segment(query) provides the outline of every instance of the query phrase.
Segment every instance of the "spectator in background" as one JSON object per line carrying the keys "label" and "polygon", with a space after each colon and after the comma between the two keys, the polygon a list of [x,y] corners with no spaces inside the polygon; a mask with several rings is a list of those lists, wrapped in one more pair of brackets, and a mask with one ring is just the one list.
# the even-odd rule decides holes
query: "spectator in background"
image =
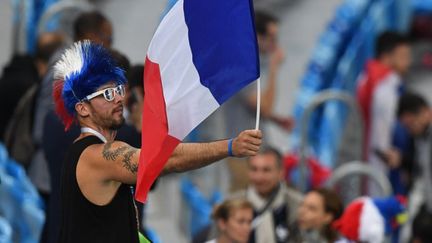
{"label": "spectator in background", "polygon": [[[249,166],[246,171],[251,182],[247,189],[238,191],[229,196],[230,199],[246,199],[252,203],[254,210],[254,217],[257,223],[252,233],[249,242],[265,243],[268,242],[285,242],[288,234],[288,225],[294,222],[297,208],[301,201],[301,195],[285,186],[283,182],[283,172],[281,155],[278,151],[272,148],[265,148],[254,157],[248,159]],[[195,235],[194,234],[192,243],[201,243],[214,238],[215,229],[210,226],[204,228]],[[276,236],[276,228],[281,232],[279,236]]]}
{"label": "spectator in background", "polygon": [[432,215],[432,156],[431,152],[432,144],[432,132],[431,128],[432,120],[432,114],[429,106],[424,98],[415,94],[405,94],[400,100],[397,114],[402,123],[406,126],[409,131],[416,139],[416,148],[414,170],[412,177],[413,178],[412,187],[409,195],[408,212],[411,218],[404,231],[403,237],[406,238],[410,235],[409,228],[412,222],[414,215],[417,215],[423,204],[426,212],[427,210]]}
{"label": "spectator in background", "polygon": [[20,100],[31,87],[39,85],[43,76],[46,74],[48,67],[48,61],[51,56],[63,43],[64,39],[62,35],[57,33],[47,33],[39,34],[36,47],[36,53],[33,55],[15,55],[7,66],[4,68],[2,76],[0,79],[0,99],[3,106],[2,115],[0,121],[0,139],[4,142],[5,130]]}
{"label": "spectator in background", "polygon": [[296,219],[297,209],[302,199],[301,194],[289,188],[284,184],[282,158],[280,153],[274,148],[266,147],[258,155],[248,158],[248,167],[247,172],[250,183],[247,189],[235,193],[230,197],[235,198],[244,198],[252,203],[254,210],[254,218],[255,226],[251,234],[250,243],[265,243],[269,242],[282,243],[286,242],[290,232],[289,227]]}
{"label": "spectator in background", "polygon": [[[282,117],[274,113],[273,109],[276,98],[277,83],[280,67],[284,60],[285,56],[283,49],[279,46],[278,39],[278,22],[277,18],[268,13],[260,11],[255,11],[255,24],[260,56],[262,73],[268,73],[263,76],[261,90],[261,127],[265,127],[267,122],[272,122],[289,131],[293,127],[293,122],[292,118],[286,117]],[[227,133],[228,137],[233,137],[245,128],[255,128],[257,96],[256,83],[246,87],[239,93],[234,96],[223,105],[225,116]],[[243,189],[247,186],[247,182],[245,173],[247,165],[245,161],[234,160],[230,160],[229,165],[232,176],[231,191]],[[265,137],[263,142],[269,144]]]}
{"label": "spectator in background", "polygon": [[298,210],[298,218],[297,223],[298,231],[290,238],[290,242],[318,242],[322,243],[329,242],[335,242],[339,237],[337,231],[332,228],[332,223],[342,215],[343,211],[343,205],[341,200],[335,192],[331,190],[322,188],[323,189],[315,189],[306,194],[302,203]]}
{"label": "spectator in background", "polygon": [[91,41],[102,45],[107,48],[111,48],[113,41],[113,30],[111,22],[101,13],[97,11],[90,11],[92,12],[87,12],[80,15],[74,22],[74,27],[73,25],[74,33],[74,40],[76,41],[83,40],[87,39]]}
{"label": "spectator in background", "polygon": [[[401,151],[393,146],[393,141],[394,130],[396,126],[396,112],[398,99],[401,92],[402,82],[403,75],[408,71],[411,63],[411,48],[408,40],[406,37],[394,32],[385,32],[379,36],[376,45],[376,59],[371,60],[367,63],[366,68],[359,82],[359,86],[357,91],[360,107],[364,118],[366,135],[365,136],[365,157],[374,168],[388,175],[390,169],[394,169],[400,166],[402,159]],[[369,193],[375,195],[379,192],[370,184]],[[401,140],[408,139],[407,136]]]}
{"label": "spectator in background", "polygon": [[247,243],[249,238],[250,233],[252,228],[253,208],[251,204],[248,201],[240,199],[234,199],[230,200],[225,200],[222,204],[215,206],[212,216],[217,227],[218,235],[216,239],[206,242],[209,243]]}

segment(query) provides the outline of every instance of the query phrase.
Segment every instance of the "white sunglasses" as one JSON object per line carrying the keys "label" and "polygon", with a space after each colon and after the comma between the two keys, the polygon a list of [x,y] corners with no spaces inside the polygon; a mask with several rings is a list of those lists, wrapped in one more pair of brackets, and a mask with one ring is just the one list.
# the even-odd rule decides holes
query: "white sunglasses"
{"label": "white sunglasses", "polygon": [[125,89],[124,85],[119,85],[115,87],[112,87],[97,91],[91,94],[86,96],[83,100],[84,101],[88,101],[100,95],[103,95],[105,99],[105,100],[109,101],[109,102],[114,100],[116,94],[120,95],[121,97],[125,97]]}

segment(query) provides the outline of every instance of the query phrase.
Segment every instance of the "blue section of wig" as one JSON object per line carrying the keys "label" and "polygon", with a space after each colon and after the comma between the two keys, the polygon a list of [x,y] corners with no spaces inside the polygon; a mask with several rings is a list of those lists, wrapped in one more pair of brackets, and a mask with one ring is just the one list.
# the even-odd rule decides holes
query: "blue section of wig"
{"label": "blue section of wig", "polygon": [[64,81],[64,86],[62,94],[65,106],[67,110],[71,115],[75,114],[75,105],[88,95],[96,91],[100,87],[110,82],[114,82],[117,85],[127,83],[124,72],[118,65],[111,55],[110,52],[101,45],[90,43],[90,44],[81,44],[83,65],[80,71],[70,74]]}

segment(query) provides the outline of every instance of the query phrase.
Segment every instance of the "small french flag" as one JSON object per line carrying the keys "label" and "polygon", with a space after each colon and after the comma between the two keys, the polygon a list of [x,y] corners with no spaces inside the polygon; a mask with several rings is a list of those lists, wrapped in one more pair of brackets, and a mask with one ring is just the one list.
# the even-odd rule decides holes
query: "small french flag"
{"label": "small french flag", "polygon": [[143,109],[142,144],[138,174],[136,199],[144,203],[151,185],[158,176],[175,148],[190,132],[229,98],[244,87],[259,78],[259,62],[258,49],[254,24],[252,0],[179,0],[161,22],[150,44],[145,63],[144,83],[145,93]]}

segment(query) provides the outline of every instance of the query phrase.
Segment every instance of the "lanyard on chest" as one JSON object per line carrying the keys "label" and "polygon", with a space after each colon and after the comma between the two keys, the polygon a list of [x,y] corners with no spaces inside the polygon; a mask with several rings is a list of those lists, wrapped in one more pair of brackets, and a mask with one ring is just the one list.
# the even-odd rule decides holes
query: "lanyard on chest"
{"label": "lanyard on chest", "polygon": [[81,129],[81,133],[90,133],[94,135],[99,138],[99,139],[105,143],[107,143],[107,140],[102,134],[95,130],[91,128],[87,127],[82,127]]}

